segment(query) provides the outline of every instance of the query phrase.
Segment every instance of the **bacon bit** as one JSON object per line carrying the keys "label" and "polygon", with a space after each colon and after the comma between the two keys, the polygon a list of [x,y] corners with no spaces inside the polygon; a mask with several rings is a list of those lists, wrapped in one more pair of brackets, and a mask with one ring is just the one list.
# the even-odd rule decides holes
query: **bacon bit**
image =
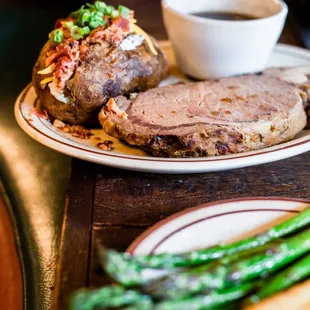
{"label": "bacon bit", "polygon": [[59,19],[55,22],[54,29],[58,29],[58,28],[62,27],[62,23],[66,20],[64,19]]}
{"label": "bacon bit", "polygon": [[128,114],[124,111],[121,110],[117,105],[114,99],[112,98],[110,98],[107,104],[104,109],[105,109],[106,112],[113,114],[115,114],[121,118],[126,119],[128,118]]}
{"label": "bacon bit", "polygon": [[98,43],[100,44],[106,42],[110,43],[112,45],[119,45],[123,39],[127,36],[130,31],[130,29],[127,31],[122,30],[120,27],[115,24],[113,24],[107,28],[103,27],[105,26],[100,26],[92,31],[87,39],[88,43]]}
{"label": "bacon bit", "polygon": [[48,52],[46,60],[46,66],[48,66],[63,56],[70,56],[79,50],[78,49],[79,42],[73,39],[69,39],[67,40],[66,40],[62,43],[56,46],[56,49]]}
{"label": "bacon bit", "polygon": [[113,142],[114,141],[108,140],[104,140],[103,142],[99,142],[97,145],[97,147],[105,151],[111,151],[115,148],[113,146],[112,148]]}
{"label": "bacon bit", "polygon": [[55,76],[58,80],[58,86],[61,90],[64,89],[65,85],[65,82],[70,79],[70,78],[73,74],[78,64],[77,59],[73,59],[73,60],[68,57],[64,56],[65,57],[62,57],[60,62],[58,63],[60,64],[58,68],[57,68],[55,72]]}
{"label": "bacon bit", "polygon": [[80,44],[79,51],[80,49],[80,58],[81,60],[85,60],[88,55],[90,51],[90,46],[86,40],[82,40]]}
{"label": "bacon bit", "polygon": [[42,119],[49,120],[49,116],[46,110],[43,110],[41,111],[36,108],[33,108],[33,114]]}
{"label": "bacon bit", "polygon": [[75,137],[82,139],[89,139],[92,134],[90,131],[83,126],[77,125],[69,125],[59,120],[55,119],[53,123],[53,126],[58,129],[66,133],[72,134]]}
{"label": "bacon bit", "polygon": [[72,39],[68,39],[62,43],[57,46],[55,50],[49,52],[46,61],[46,66],[50,66],[51,64],[55,64],[55,71],[53,75],[56,80],[57,84],[57,88],[60,94],[65,86],[65,82],[70,79],[78,65],[80,53],[79,48],[79,42]]}
{"label": "bacon bit", "polygon": [[97,136],[92,139],[99,141],[103,140],[99,137]]}
{"label": "bacon bit", "polygon": [[95,29],[91,31],[91,32],[87,38],[88,39],[86,39],[88,43],[99,43],[104,40],[105,31],[105,27],[104,26],[100,26]]}
{"label": "bacon bit", "polygon": [[115,18],[112,23],[112,24],[117,26],[125,32],[130,32],[130,24],[129,20],[121,16],[120,16],[116,18]]}
{"label": "bacon bit", "polygon": [[70,126],[70,131],[68,132],[72,133],[72,135],[81,139],[89,139],[92,134],[89,130],[82,126],[78,125],[74,125]]}

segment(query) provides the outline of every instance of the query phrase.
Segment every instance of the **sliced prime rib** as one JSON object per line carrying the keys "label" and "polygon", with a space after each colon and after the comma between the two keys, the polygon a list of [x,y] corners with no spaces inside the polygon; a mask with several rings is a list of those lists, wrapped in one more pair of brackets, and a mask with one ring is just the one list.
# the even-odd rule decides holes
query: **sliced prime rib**
{"label": "sliced prime rib", "polygon": [[259,149],[278,144],[290,140],[305,127],[307,119],[304,107],[304,100],[306,96],[297,86],[285,81],[281,81],[275,72],[269,74],[240,76],[210,81],[183,84],[151,89],[143,93],[138,94],[130,100],[122,96],[111,99],[106,107],[100,112],[99,119],[105,131],[109,134],[124,140],[129,144],[139,146],[156,156],[175,157],[197,157],[230,154]]}

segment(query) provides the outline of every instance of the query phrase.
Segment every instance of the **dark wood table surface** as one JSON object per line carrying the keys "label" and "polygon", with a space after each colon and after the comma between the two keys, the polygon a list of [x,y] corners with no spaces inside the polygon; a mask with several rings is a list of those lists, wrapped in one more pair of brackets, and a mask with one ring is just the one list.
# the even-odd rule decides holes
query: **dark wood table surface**
{"label": "dark wood table surface", "polygon": [[[61,242],[57,265],[55,292],[55,309],[66,309],[67,297],[76,289],[86,286],[97,286],[110,282],[100,270],[96,258],[96,246],[97,239],[108,247],[124,251],[136,237],[156,222],[176,212],[207,202],[223,199],[254,196],[285,196],[303,198],[310,198],[310,152],[289,159],[263,165],[235,170],[202,174],[182,175],[170,175],[134,172],[105,167],[75,159],[72,160],[70,183],[67,195]],[[159,1],[133,0],[127,0],[126,5],[136,9],[139,23],[144,29],[158,39],[166,39],[166,35],[161,18]],[[289,24],[287,24],[280,41],[286,43],[294,45],[300,45],[299,41],[293,35]]]}

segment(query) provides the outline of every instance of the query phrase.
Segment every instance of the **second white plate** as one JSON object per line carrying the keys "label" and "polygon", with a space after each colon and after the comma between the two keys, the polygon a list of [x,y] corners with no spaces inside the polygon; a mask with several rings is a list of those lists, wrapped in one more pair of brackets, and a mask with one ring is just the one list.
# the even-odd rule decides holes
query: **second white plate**
{"label": "second white plate", "polygon": [[179,212],[159,222],[148,229],[133,242],[127,251],[135,255],[139,255],[163,253],[181,253],[197,249],[206,248],[221,243],[230,243],[253,235],[261,232],[295,215],[307,207],[309,207],[309,201],[303,199],[272,197],[253,197],[249,198],[240,198],[208,203]]}
{"label": "second white plate", "polygon": [[[302,199],[269,197],[254,197],[252,198],[242,198],[208,203],[179,212],[159,222],[148,229],[133,242],[127,251],[134,255],[143,255],[165,253],[183,253],[193,250],[205,248],[222,243],[229,243],[249,237],[264,231],[289,218],[294,216],[302,210],[310,206],[308,201]],[[163,271],[159,270],[146,270],[142,275],[147,280],[163,275]]]}

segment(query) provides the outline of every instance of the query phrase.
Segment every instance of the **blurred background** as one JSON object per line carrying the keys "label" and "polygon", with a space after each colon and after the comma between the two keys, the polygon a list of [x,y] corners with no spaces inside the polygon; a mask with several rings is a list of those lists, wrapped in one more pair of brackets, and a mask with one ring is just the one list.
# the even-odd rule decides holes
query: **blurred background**
{"label": "blurred background", "polygon": [[[0,79],[0,85],[1,97],[4,93],[13,92],[18,94],[24,86],[30,82],[31,78],[31,69],[38,55],[40,49],[43,45],[56,20],[67,15],[72,11],[77,9],[87,1],[81,0],[72,0],[62,1],[58,0],[50,1],[26,0],[0,0],[0,72],[6,74],[1,74]],[[163,27],[160,10],[160,0],[121,0],[122,4],[135,9],[139,24],[149,32],[162,34],[156,39],[166,39]],[[143,12],[152,12],[152,21],[148,21]],[[117,6],[121,2],[117,0],[111,0],[107,3]]]}
{"label": "blurred background", "polygon": [[[0,76],[0,90],[20,90],[31,80],[31,68],[40,50],[55,22],[58,18],[66,16],[68,13],[80,7],[86,1],[82,0],[68,0],[64,1],[58,0],[49,1],[29,0],[0,0],[0,72],[6,72]],[[160,0],[121,0],[122,4],[135,9],[137,18],[141,27],[150,33],[156,36],[158,32],[157,39],[166,39],[166,37],[162,22],[160,6]],[[310,0],[286,0],[290,8],[290,20],[293,20],[294,26],[305,46],[310,48],[309,32],[310,26]],[[108,3],[114,5],[118,5],[120,0],[109,0]],[[152,12],[152,20],[148,20],[150,15],[144,12]]]}

